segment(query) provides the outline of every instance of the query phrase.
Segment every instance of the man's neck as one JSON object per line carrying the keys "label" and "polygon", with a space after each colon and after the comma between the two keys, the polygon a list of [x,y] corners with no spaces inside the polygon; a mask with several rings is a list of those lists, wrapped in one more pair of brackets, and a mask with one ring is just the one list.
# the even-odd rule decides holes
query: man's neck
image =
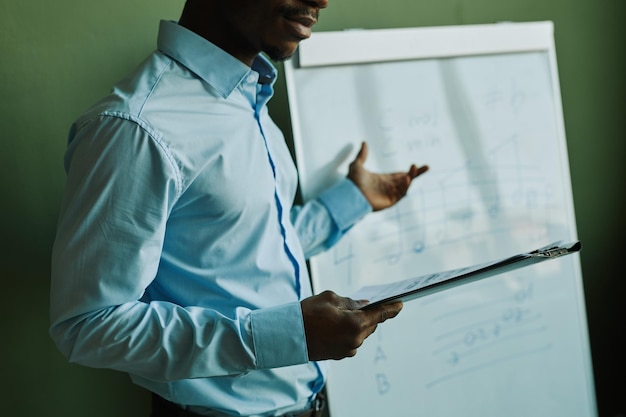
{"label": "man's neck", "polygon": [[244,40],[239,38],[237,34],[228,24],[226,19],[224,19],[216,2],[210,1],[200,1],[188,0],[186,3],[178,23],[182,26],[201,36],[250,67],[260,52],[250,48],[247,50],[241,46],[248,43]]}

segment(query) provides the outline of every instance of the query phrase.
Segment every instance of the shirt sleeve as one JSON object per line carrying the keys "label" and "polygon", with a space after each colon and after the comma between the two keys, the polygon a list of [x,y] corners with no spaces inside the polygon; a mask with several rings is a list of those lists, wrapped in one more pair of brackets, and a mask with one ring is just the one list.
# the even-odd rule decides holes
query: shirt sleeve
{"label": "shirt sleeve", "polygon": [[[282,332],[268,332],[266,323],[278,317],[292,317],[301,328],[301,313],[299,302],[280,306],[270,311],[238,308],[235,316],[225,316],[209,308],[185,307],[164,301],[142,302],[143,293],[156,277],[166,231],[168,216],[181,192],[183,181],[176,163],[156,135],[138,121],[120,117],[101,116],[82,127],[70,143],[66,157],[67,179],[52,256],[51,297],[51,336],[60,350],[70,361],[91,367],[115,369],[158,381],[240,374],[257,369],[292,365],[307,362],[306,350],[293,348],[305,332],[289,332],[285,326]],[[275,355],[271,359],[257,355],[257,348],[266,349],[270,342]]]}
{"label": "shirt sleeve", "polygon": [[316,198],[302,205],[293,207],[291,213],[291,219],[298,235],[307,259],[316,254],[330,248],[340,240],[359,220],[372,211],[372,207],[355,184],[350,180],[345,178],[325,191]]}

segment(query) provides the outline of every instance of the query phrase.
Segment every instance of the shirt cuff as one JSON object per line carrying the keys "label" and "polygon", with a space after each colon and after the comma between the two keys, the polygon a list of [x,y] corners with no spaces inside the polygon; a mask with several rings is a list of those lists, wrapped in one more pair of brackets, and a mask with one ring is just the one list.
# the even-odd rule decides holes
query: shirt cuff
{"label": "shirt cuff", "polygon": [[299,302],[296,302],[278,306],[251,311],[251,324],[258,369],[265,369],[302,364],[309,362],[301,307]]}
{"label": "shirt cuff", "polygon": [[345,178],[322,193],[317,199],[326,207],[337,226],[340,231],[345,232],[364,216],[372,211],[372,207],[360,190],[351,180]]}

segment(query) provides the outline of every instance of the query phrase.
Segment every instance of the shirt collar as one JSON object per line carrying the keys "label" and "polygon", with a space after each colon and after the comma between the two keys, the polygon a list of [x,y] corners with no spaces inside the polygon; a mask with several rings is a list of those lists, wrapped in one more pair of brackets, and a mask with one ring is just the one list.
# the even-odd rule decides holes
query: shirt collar
{"label": "shirt collar", "polygon": [[[199,35],[174,22],[162,20],[160,24],[157,45],[158,49],[192,71],[218,91],[224,98],[228,97],[237,86],[249,75],[251,68]],[[258,55],[253,64],[251,69],[259,73],[259,84],[272,84],[276,79],[278,70],[262,55]]]}

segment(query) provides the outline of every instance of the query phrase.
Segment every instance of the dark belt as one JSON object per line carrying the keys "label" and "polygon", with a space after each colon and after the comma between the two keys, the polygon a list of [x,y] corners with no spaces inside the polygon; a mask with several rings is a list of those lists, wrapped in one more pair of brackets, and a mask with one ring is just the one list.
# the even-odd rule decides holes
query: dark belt
{"label": "dark belt", "polygon": [[[152,411],[150,417],[206,417],[181,408],[177,405],[153,393],[152,396]],[[308,410],[284,414],[282,417],[321,417],[325,404],[325,398],[323,394],[319,393]]]}

